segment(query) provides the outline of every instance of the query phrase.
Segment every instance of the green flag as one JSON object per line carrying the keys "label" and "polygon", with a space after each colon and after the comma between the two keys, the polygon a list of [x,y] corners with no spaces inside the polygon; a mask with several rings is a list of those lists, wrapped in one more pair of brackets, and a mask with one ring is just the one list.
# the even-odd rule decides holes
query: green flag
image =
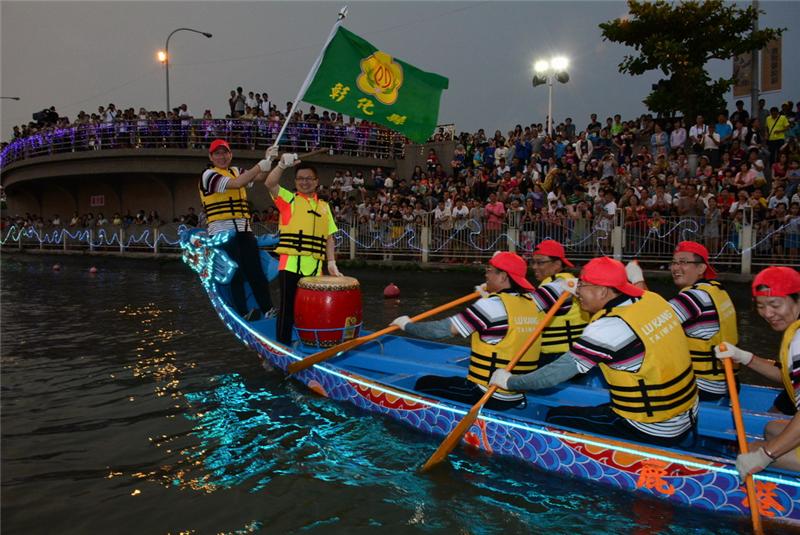
{"label": "green flag", "polygon": [[391,56],[340,26],[326,49],[318,71],[306,92],[303,100],[346,115],[359,117],[388,127],[419,143],[425,142],[432,134],[437,124],[441,92],[448,87],[448,79],[439,75],[423,71]]}

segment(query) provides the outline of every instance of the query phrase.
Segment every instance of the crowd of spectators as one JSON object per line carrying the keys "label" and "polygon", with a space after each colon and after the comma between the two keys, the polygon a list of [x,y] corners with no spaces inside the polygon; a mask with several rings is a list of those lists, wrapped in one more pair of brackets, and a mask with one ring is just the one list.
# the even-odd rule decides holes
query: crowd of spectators
{"label": "crowd of spectators", "polygon": [[[594,230],[609,231],[621,211],[627,241],[634,247],[654,229],[663,232],[678,222],[694,222],[695,237],[716,252],[727,243],[740,247],[738,229],[752,218],[758,237],[770,236],[759,247],[769,247],[774,255],[796,258],[800,247],[800,148],[798,142],[800,107],[788,102],[767,111],[762,100],[760,116],[750,119],[740,100],[733,112],[722,111],[708,125],[701,115],[688,125],[681,120],[660,120],[648,115],[624,122],[618,114],[601,122],[593,113],[584,128],[578,128],[569,117],[548,136],[541,124],[519,125],[504,135],[499,129],[490,137],[482,130],[455,136],[455,154],[449,166],[444,166],[433,148],[429,152],[425,166],[417,166],[408,177],[376,168],[368,176],[348,171],[338,172],[327,194],[340,222],[358,222],[395,238],[406,227],[426,221],[444,231],[481,228],[490,232],[509,226],[526,231],[578,243]],[[447,133],[437,133],[435,141],[447,140]]]}
{"label": "crowd of spectators", "polygon": [[[544,230],[549,236],[576,243],[595,230],[610,230],[616,220],[624,222],[627,239],[633,241],[678,220],[695,222],[698,234],[714,252],[729,242],[738,247],[737,229],[751,221],[775,254],[796,257],[800,248],[800,146],[800,103],[787,102],[768,109],[761,99],[757,116],[750,117],[740,100],[731,112],[723,110],[713,118],[698,116],[690,121],[654,118],[648,114],[629,121],[616,114],[602,122],[593,113],[582,129],[569,117],[547,133],[541,124],[519,125],[504,134],[499,129],[490,136],[484,131],[456,133],[440,129],[430,141],[455,141],[455,152],[447,166],[431,148],[424,164],[404,177],[379,167],[366,174],[342,169],[322,192],[329,199],[339,221],[381,229],[396,237],[406,227],[427,223],[445,232],[479,228],[492,233],[508,226],[524,231]],[[75,123],[95,126],[94,143],[141,143],[141,138],[120,130],[127,120],[136,133],[159,128],[163,117],[178,131],[177,145],[197,142],[193,116],[184,104],[167,113],[116,109],[111,103],[90,116],[81,111]],[[298,125],[314,125],[313,129],[290,128],[286,131],[297,149],[334,146],[356,155],[375,134],[371,124],[325,111],[320,116],[312,105],[308,113],[297,112]],[[254,128],[278,129],[291,104],[281,113],[265,93],[244,92],[241,87],[231,91],[228,113],[223,121],[255,120]],[[14,136],[30,135],[30,128],[59,128],[71,123],[61,117],[54,123],[15,128]],[[270,227],[278,218],[273,208],[254,214],[254,220]],[[130,225],[158,219],[157,214],[112,217]],[[256,148],[245,134],[232,138],[233,143]],[[402,145],[406,140],[387,133],[382,143]],[[89,226],[101,219],[90,214],[77,219]],[[219,133],[210,127],[202,139],[216,137]],[[218,122],[207,109],[204,114],[210,125]],[[58,115],[51,108],[50,119]]]}
{"label": "crowd of spectators", "polygon": [[[54,107],[33,114],[33,122],[13,127],[10,141],[3,141],[0,150],[16,142],[20,151],[35,151],[40,147],[50,152],[64,152],[94,150],[105,148],[207,148],[212,140],[220,137],[228,140],[234,149],[256,150],[265,148],[274,142],[292,106],[289,101],[283,111],[270,101],[266,92],[244,94],[242,87],[230,91],[229,113],[216,115],[208,108],[200,115],[195,115],[185,103],[171,110],[148,110],[142,107],[120,109],[113,103],[98,107],[96,114],[81,110],[74,119],[60,115]],[[292,150],[304,152],[320,148],[328,148],[343,154],[365,157],[389,158],[401,157],[404,145],[409,141],[401,135],[365,120],[347,119],[340,113],[324,111],[320,115],[313,106],[306,112],[297,108],[284,134],[282,145]]]}

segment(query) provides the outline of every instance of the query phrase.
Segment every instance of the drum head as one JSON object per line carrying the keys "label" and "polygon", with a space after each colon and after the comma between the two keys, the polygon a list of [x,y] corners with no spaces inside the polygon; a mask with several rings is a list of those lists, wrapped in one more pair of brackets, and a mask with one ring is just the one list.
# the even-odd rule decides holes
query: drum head
{"label": "drum head", "polygon": [[335,276],[316,276],[314,277],[303,277],[298,283],[298,288],[302,288],[310,290],[321,291],[337,291],[357,289],[360,286],[358,280],[352,277],[343,276],[339,277]]}

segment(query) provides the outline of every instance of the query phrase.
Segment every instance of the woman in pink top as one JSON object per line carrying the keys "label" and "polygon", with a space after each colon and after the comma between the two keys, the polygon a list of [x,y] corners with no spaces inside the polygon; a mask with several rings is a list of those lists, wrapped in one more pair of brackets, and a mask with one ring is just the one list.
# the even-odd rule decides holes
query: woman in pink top
{"label": "woman in pink top", "polygon": [[488,203],[485,208],[485,212],[487,219],[487,224],[486,226],[487,230],[500,230],[505,217],[505,209],[504,204],[497,199],[495,194],[490,194]]}
{"label": "woman in pink top", "polygon": [[741,162],[740,170],[736,175],[733,185],[740,190],[744,189],[750,192],[754,187],[754,182],[757,175],[748,162]]}

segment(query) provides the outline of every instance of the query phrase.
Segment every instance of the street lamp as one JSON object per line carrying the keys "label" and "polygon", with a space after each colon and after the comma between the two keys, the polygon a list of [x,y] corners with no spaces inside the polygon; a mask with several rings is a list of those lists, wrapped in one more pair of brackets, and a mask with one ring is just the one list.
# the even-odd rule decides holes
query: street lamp
{"label": "street lamp", "polygon": [[167,38],[165,48],[163,51],[159,51],[157,55],[159,61],[165,64],[166,84],[166,111],[169,112],[170,108],[169,72],[169,41],[173,34],[180,31],[189,31],[203,35],[207,38],[211,38],[213,34],[190,28],[177,28],[170,33]]}
{"label": "street lamp", "polygon": [[548,60],[539,60],[534,63],[533,67],[535,73],[532,80],[533,88],[546,83],[548,86],[548,107],[547,134],[552,136],[552,108],[553,78],[562,83],[567,83],[569,80],[569,76],[566,70],[569,65],[569,61],[566,57],[558,56]]}

